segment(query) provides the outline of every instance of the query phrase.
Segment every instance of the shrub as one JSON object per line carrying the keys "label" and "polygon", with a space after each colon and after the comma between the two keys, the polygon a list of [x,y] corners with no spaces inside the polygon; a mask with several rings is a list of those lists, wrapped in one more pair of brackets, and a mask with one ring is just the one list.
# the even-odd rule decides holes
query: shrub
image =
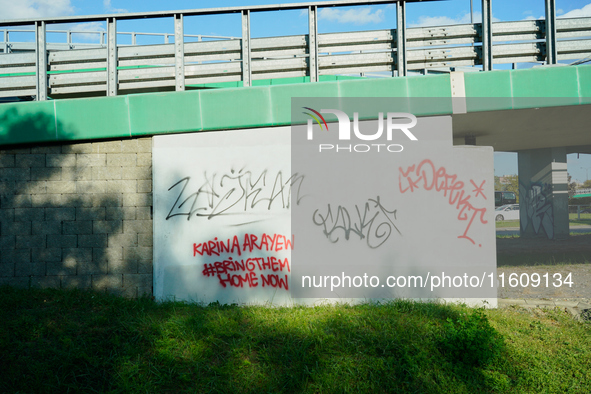
{"label": "shrub", "polygon": [[464,313],[460,314],[456,319],[448,318],[444,325],[444,329],[440,343],[442,349],[445,355],[453,362],[459,362],[469,366],[483,366],[488,364],[503,351],[504,344],[504,340],[501,334],[496,331],[489,323],[483,309],[476,309],[471,314]]}

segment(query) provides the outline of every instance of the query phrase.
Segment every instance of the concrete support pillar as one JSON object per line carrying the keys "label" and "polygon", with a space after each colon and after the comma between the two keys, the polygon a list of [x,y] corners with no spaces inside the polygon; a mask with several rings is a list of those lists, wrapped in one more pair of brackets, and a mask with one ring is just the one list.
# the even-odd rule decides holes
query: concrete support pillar
{"label": "concrete support pillar", "polygon": [[568,238],[569,232],[568,199],[568,185],[566,155],[566,148],[547,148],[543,149],[526,150],[518,152],[519,200],[520,210],[520,228],[522,237],[540,237],[552,239]]}

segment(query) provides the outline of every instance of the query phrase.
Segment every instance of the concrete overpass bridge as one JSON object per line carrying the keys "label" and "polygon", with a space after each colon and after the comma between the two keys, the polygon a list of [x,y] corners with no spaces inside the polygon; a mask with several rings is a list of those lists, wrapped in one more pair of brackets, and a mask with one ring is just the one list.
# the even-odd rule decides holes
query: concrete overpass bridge
{"label": "concrete overpass bridge", "polygon": [[[33,26],[35,31],[34,49],[3,53],[0,57],[0,97],[34,99],[30,102],[8,102],[0,105],[0,142],[3,146],[144,137],[159,134],[287,125],[291,124],[290,103],[291,97],[399,97],[434,100],[433,104],[416,110],[415,116],[452,115],[454,143],[493,146],[496,151],[518,151],[523,235],[551,237],[568,237],[566,158],[567,153],[591,153],[591,138],[588,127],[591,116],[591,65],[560,65],[559,61],[583,62],[591,56],[591,18],[556,19],[554,0],[546,0],[546,20],[492,23],[492,0],[482,0],[483,14],[480,23],[435,27],[406,28],[406,10],[414,1],[348,0],[276,5],[32,20],[0,21],[0,27]],[[324,7],[394,3],[397,11],[396,28],[376,31],[318,34],[318,10]],[[300,9],[308,12],[309,33],[300,36],[250,38],[250,17],[252,13]],[[117,20],[169,17],[174,27],[174,44],[123,46],[118,44]],[[218,39],[200,42],[184,42],[184,20],[185,16],[223,14],[240,13],[243,33],[239,39]],[[47,41],[47,29],[53,23],[106,21],[106,41],[96,47],[62,50]],[[537,62],[541,66],[528,69],[494,70],[492,65]]]}

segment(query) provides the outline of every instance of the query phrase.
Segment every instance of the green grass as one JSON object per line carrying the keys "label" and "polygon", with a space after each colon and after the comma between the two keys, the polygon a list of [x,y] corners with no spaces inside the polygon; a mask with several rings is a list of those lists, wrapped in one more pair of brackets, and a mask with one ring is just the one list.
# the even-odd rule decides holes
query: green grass
{"label": "green grass", "polygon": [[53,393],[60,392],[269,393],[344,393],[348,392],[395,393],[536,393],[591,392],[591,326],[578,322],[561,310],[528,312],[520,309],[476,310],[462,306],[398,301],[380,305],[372,304],[282,308],[244,307],[221,305],[200,306],[181,303],[156,303],[148,299],[130,300],[93,292],[54,290],[19,290],[2,286],[0,290],[0,392]]}

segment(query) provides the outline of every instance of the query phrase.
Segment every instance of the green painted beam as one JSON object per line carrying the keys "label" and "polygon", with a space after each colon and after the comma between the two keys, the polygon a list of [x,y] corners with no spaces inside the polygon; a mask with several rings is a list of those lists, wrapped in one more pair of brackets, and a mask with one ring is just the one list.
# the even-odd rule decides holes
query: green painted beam
{"label": "green painted beam", "polygon": [[[440,75],[377,79],[338,79],[316,83],[266,84],[246,88],[202,89],[179,92],[153,93],[111,97],[68,99],[39,102],[0,103],[0,145],[8,145],[57,141],[70,141],[133,137],[159,134],[285,125],[291,124],[291,97],[380,97],[443,98],[426,107],[404,109],[418,116],[452,113],[450,75]],[[591,100],[591,66],[551,67],[523,70],[496,71],[464,74],[468,112],[525,108],[538,106],[590,104]]]}

